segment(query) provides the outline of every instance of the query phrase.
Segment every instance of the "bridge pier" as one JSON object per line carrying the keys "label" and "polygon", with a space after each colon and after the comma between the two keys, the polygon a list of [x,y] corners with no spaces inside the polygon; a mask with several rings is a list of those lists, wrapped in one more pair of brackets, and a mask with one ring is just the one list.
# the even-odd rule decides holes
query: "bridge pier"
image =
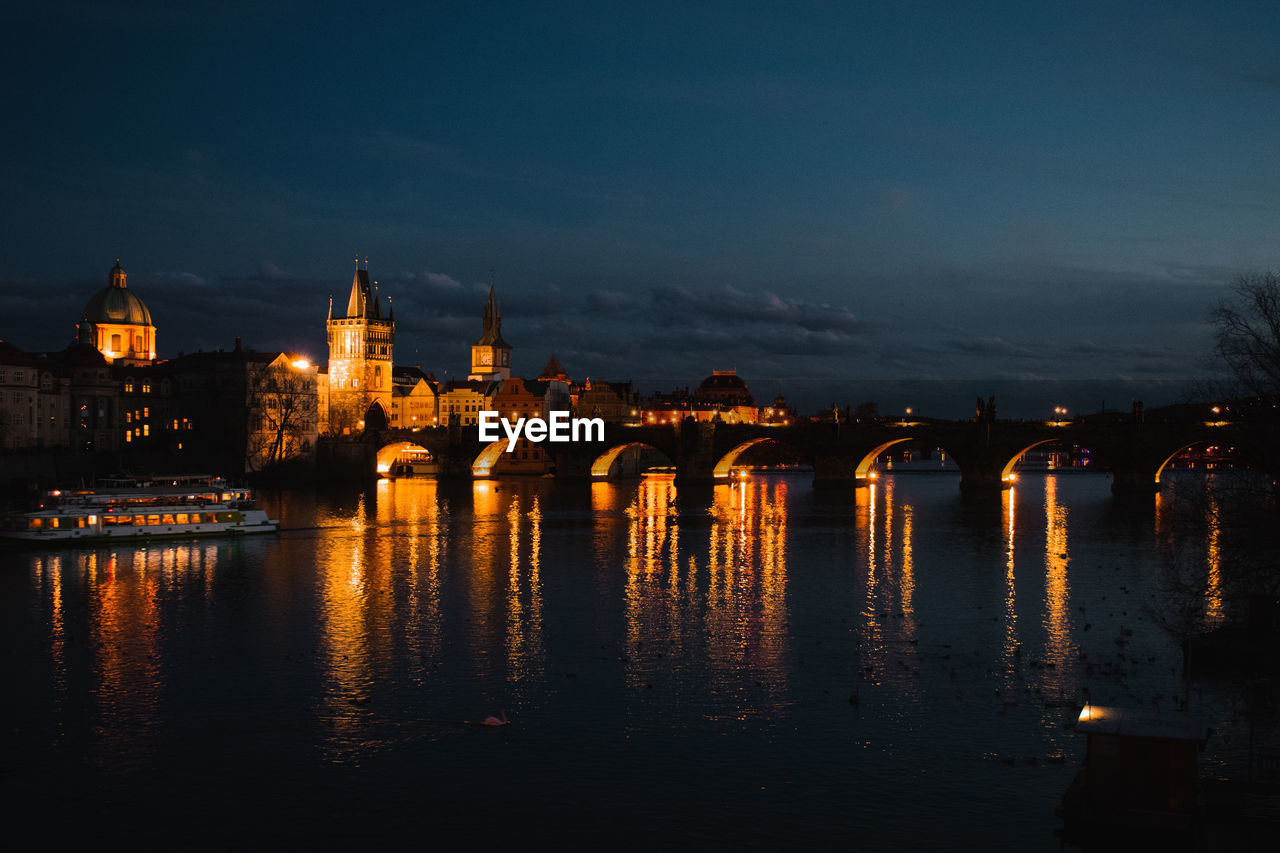
{"label": "bridge pier", "polygon": [[1015,476],[1006,470],[1010,465],[1006,454],[983,448],[983,451],[963,458],[953,453],[952,458],[956,461],[961,473],[960,488],[963,492],[973,493],[999,492],[1010,489],[1015,483]]}
{"label": "bridge pier", "polygon": [[975,472],[971,474],[965,472],[962,467],[961,480],[959,486],[962,492],[975,494],[988,493],[996,493],[1013,488],[1014,481],[1000,476],[999,472],[992,473],[988,472]]}
{"label": "bridge pier", "polygon": [[870,480],[859,480],[856,476],[856,468],[861,458],[844,455],[827,455],[814,457],[814,471],[813,488],[818,489],[849,489],[867,485]]}
{"label": "bridge pier", "polygon": [[1152,495],[1160,490],[1160,485],[1155,479],[1154,471],[1143,469],[1118,468],[1111,471],[1112,479],[1111,490],[1114,495],[1135,496]]}

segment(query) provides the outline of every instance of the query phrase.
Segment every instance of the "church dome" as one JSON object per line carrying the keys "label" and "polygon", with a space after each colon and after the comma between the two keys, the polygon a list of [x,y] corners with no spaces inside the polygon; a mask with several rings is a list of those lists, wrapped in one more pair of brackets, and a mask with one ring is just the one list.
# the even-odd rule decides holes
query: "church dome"
{"label": "church dome", "polygon": [[755,406],[754,400],[746,383],[732,370],[715,370],[713,375],[704,379],[694,393],[694,397],[699,401],[730,405],[742,405]]}
{"label": "church dome", "polygon": [[701,382],[698,390],[703,392],[738,393],[748,393],[748,387],[744,381],[736,375],[736,371],[714,371],[712,376],[708,377]]}
{"label": "church dome", "polygon": [[109,285],[92,296],[84,308],[83,321],[93,324],[122,324],[148,326],[153,326],[150,314],[143,301],[126,287],[126,276],[118,261],[109,274]]}

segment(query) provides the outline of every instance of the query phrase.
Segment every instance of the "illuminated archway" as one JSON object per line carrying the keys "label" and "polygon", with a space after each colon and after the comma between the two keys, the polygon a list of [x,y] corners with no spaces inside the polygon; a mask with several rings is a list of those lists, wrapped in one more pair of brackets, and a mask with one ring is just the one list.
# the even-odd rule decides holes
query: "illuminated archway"
{"label": "illuminated archway", "polygon": [[878,456],[892,446],[914,440],[910,437],[891,440],[883,443],[874,448],[863,457],[855,468],[855,480],[874,479],[875,475],[871,468]]}
{"label": "illuminated archway", "polygon": [[774,438],[766,437],[750,439],[736,446],[722,457],[713,470],[713,477],[718,478],[729,478],[733,466],[741,455],[749,449],[766,442],[774,442]]}
{"label": "illuminated archway", "polygon": [[652,445],[642,442],[629,442],[610,449],[596,459],[591,466],[591,477],[604,478],[608,477],[614,464],[623,453],[638,448],[647,448],[661,453]]}
{"label": "illuminated archway", "polygon": [[489,476],[509,443],[506,439],[500,439],[485,447],[473,462],[471,466],[473,477],[484,478]]}
{"label": "illuminated archway", "polygon": [[1157,468],[1154,475],[1153,485],[1160,486],[1162,473],[1169,463],[1184,452],[1198,445],[1216,445],[1220,443],[1213,439],[1200,439],[1184,444],[1166,457]]}
{"label": "illuminated archway", "polygon": [[426,448],[409,441],[402,441],[385,446],[378,451],[376,461],[377,471],[381,476],[390,472],[398,457],[407,452],[418,456],[424,453],[426,458],[416,459],[414,461],[431,462],[435,459]]}
{"label": "illuminated archway", "polygon": [[1013,456],[1002,469],[1000,477],[1001,481],[1006,483],[1011,482],[1016,478],[1012,471],[1016,465],[1027,452],[1036,447],[1046,444],[1061,441],[1058,437],[1036,441],[1024,447]]}

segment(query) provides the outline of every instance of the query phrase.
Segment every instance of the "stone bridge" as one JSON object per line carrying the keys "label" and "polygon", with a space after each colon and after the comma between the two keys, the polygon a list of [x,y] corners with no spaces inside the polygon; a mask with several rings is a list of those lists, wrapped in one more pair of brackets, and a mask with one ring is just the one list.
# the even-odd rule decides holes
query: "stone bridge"
{"label": "stone bridge", "polygon": [[[546,455],[538,464],[526,464],[521,473],[551,473],[560,478],[616,477],[615,460],[628,450],[652,449],[669,459],[680,481],[712,481],[729,476],[739,457],[752,448],[771,441],[793,457],[813,466],[815,486],[852,486],[874,479],[874,459],[889,448],[910,442],[928,452],[940,447],[956,464],[961,474],[960,487],[967,490],[1001,490],[1013,484],[1015,463],[1028,451],[1037,447],[1087,451],[1091,467],[1111,473],[1114,492],[1151,491],[1159,485],[1162,470],[1177,453],[1199,443],[1230,442],[1230,431],[1201,420],[1173,421],[1117,417],[1106,422],[1080,421],[1057,423],[1014,421],[883,421],[846,424],[806,422],[785,426],[685,422],[677,426],[607,424],[603,441],[537,445]],[[444,477],[488,476],[502,457],[505,441],[491,444],[479,441],[477,427],[448,429],[386,430],[359,438],[369,473],[395,474],[390,465],[404,450],[417,448],[419,461],[430,459],[428,466],[415,466],[416,471]]]}

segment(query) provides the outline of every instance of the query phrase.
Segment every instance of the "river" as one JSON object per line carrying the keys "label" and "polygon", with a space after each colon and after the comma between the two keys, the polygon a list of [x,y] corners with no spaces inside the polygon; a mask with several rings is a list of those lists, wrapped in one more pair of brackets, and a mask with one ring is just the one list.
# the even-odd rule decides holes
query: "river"
{"label": "river", "polygon": [[[1222,557],[1215,535],[1190,540],[1169,521],[1173,491],[1136,503],[1113,500],[1105,476],[1068,471],[1024,474],[1006,494],[962,498],[954,474],[893,473],[855,495],[814,492],[806,474],[765,474],[718,486],[686,487],[662,476],[617,483],[382,481],[364,491],[263,493],[260,503],[287,528],[277,535],[86,550],[3,552],[0,576],[4,690],[2,796],[47,838],[160,845],[525,847],[550,844],[562,849],[906,849],[1058,850],[1054,809],[1083,756],[1083,737],[1070,730],[1086,691],[1095,703],[1171,708],[1179,701],[1221,718],[1225,700],[1187,691],[1176,641],[1156,626],[1171,552],[1215,572]],[[1202,758],[1211,774],[1239,761],[1238,748],[1219,735]],[[1210,622],[1222,614],[1212,588],[1203,605]],[[505,713],[509,726],[475,725]]]}

